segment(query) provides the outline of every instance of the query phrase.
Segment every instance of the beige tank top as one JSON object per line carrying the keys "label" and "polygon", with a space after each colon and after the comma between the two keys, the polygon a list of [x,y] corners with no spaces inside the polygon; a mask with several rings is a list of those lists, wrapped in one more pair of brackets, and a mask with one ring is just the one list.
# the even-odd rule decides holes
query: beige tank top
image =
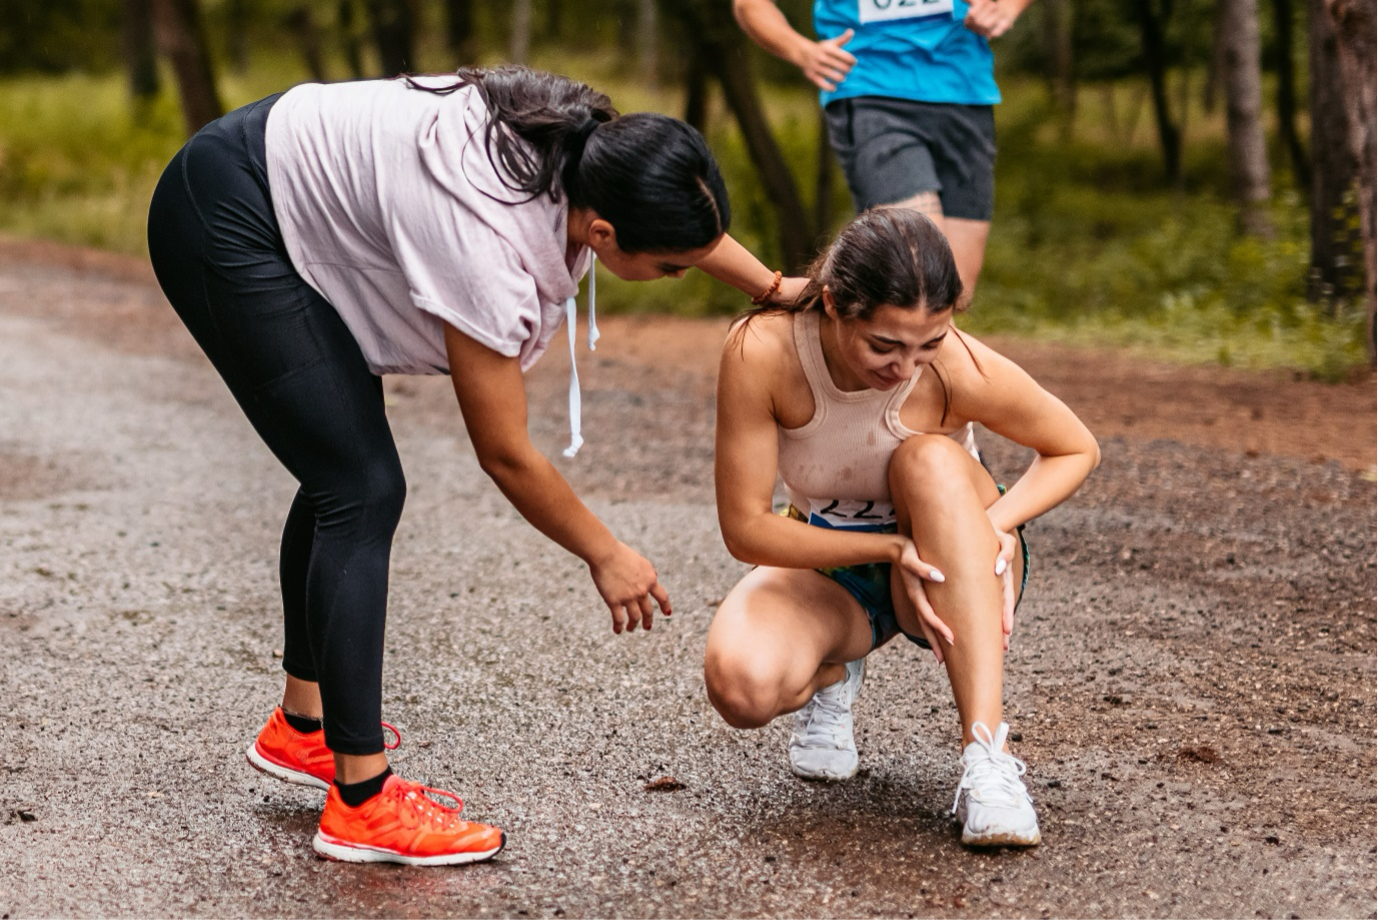
{"label": "beige tank top", "polygon": [[[911,379],[886,392],[869,389],[845,393],[834,384],[825,363],[819,335],[820,313],[810,310],[793,316],[794,343],[812,393],[814,412],[812,419],[801,427],[790,429],[779,427],[778,465],[790,502],[814,523],[847,528],[874,528],[896,521],[887,478],[892,454],[906,438],[922,434],[903,426],[898,413],[925,369],[919,369]],[[949,435],[978,458],[970,423]]]}

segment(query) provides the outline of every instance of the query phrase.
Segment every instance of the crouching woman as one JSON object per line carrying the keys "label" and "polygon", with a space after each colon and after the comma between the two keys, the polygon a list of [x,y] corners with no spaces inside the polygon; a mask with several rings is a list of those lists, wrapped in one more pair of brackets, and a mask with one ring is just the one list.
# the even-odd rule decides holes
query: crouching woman
{"label": "crouching woman", "polygon": [[[960,719],[960,776],[954,809],[966,844],[1034,846],[1041,839],[1035,810],[1021,777],[1026,766],[1009,751],[1003,712],[1003,664],[1028,563],[1020,527],[1070,497],[1100,461],[1096,440],[1071,410],[1012,363],[951,324],[962,286],[946,239],[929,219],[910,209],[883,207],[851,221],[811,269],[809,285],[792,307],[757,310],[733,329],[720,368],[716,446],[716,490],[722,536],[733,556],[756,567],[729,593],[712,622],[705,657],[706,688],[713,705],[732,727],[759,728],[781,714],[797,713],[790,745],[791,768],[805,778],[843,780],[857,769],[851,709],[862,683],[866,655],[899,633],[930,650],[947,671]],[[1004,493],[981,463],[972,441],[972,422],[1034,450],[1038,456],[1023,476]],[[791,503],[784,515],[772,510],[774,486],[780,475]]]}

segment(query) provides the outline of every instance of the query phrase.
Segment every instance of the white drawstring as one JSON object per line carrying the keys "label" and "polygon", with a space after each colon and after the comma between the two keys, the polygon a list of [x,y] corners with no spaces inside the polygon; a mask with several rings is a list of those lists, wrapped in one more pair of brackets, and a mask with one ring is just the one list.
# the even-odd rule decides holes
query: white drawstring
{"label": "white drawstring", "polygon": [[[562,453],[567,458],[574,458],[584,442],[581,432],[581,396],[576,359],[576,341],[577,309],[576,300],[573,295],[566,301],[566,318],[571,367],[569,389],[569,408],[571,435],[571,443]],[[588,295],[588,348],[593,352],[600,335],[596,324],[595,297],[595,256],[591,253],[587,287]]]}

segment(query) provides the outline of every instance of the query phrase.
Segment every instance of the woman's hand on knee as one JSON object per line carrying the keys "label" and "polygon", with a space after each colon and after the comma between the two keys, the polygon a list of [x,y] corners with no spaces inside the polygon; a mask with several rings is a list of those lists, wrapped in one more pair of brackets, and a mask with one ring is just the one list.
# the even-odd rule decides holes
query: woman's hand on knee
{"label": "woman's hand on knee", "polygon": [[614,633],[633,632],[640,624],[646,630],[651,630],[654,618],[653,599],[666,617],[672,613],[668,594],[659,582],[655,569],[649,561],[620,541],[608,555],[590,563],[590,571],[598,592],[611,612]]}
{"label": "woman's hand on knee", "polygon": [[936,567],[921,560],[914,544],[910,539],[905,539],[896,565],[908,597],[917,612],[919,624],[923,633],[939,663],[943,664],[944,657],[941,639],[952,645],[954,641],[953,632],[937,615],[929,601],[924,585],[924,581],[943,582],[945,577]]}

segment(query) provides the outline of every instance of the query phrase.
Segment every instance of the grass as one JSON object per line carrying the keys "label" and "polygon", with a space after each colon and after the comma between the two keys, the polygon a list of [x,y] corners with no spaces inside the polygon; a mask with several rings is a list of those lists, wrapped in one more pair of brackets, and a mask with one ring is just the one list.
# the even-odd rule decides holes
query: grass
{"label": "grass", "polygon": [[[1064,126],[1050,110],[1040,82],[1007,77],[1000,108],[997,207],[979,294],[964,326],[973,331],[1133,349],[1166,360],[1250,367],[1292,367],[1331,380],[1366,362],[1366,320],[1359,306],[1322,310],[1303,300],[1308,260],[1308,211],[1284,174],[1276,176],[1275,238],[1266,242],[1237,235],[1235,208],[1229,203],[1221,111],[1211,118],[1191,108],[1186,120],[1185,179],[1176,190],[1164,183],[1149,106],[1140,85],[1131,84],[1086,90],[1073,123]],[[0,79],[0,233],[54,239],[142,256],[147,202],[163,166],[183,141],[180,112],[170,91],[149,106],[133,107],[117,74]],[[777,262],[773,215],[731,119],[716,101],[708,133],[732,192],[735,236],[773,265]],[[684,280],[630,285],[605,274],[601,278],[602,309],[699,315],[739,311],[745,299],[696,272]],[[801,189],[810,190],[815,167],[817,114],[812,95],[797,87],[768,85],[763,94]],[[647,109],[678,113],[682,103],[677,87],[650,88],[621,76],[609,55],[545,57],[540,50],[534,64],[566,72],[607,90],[624,111]],[[224,75],[221,90],[227,105],[240,105],[303,78],[295,60],[266,52],[244,76]],[[849,219],[850,207],[841,177],[835,183],[836,226]]]}

